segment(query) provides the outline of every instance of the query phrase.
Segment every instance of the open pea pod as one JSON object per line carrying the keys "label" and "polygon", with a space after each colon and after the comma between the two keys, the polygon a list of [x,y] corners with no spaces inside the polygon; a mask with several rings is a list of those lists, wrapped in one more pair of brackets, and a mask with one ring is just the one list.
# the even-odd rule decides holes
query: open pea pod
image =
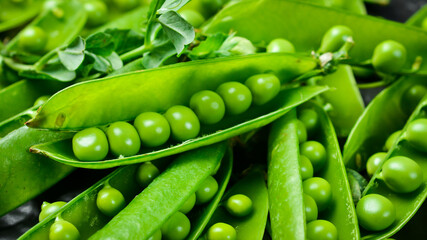
{"label": "open pea pod", "polygon": [[232,217],[223,206],[218,207],[209,222],[208,227],[216,223],[221,222],[226,223],[234,227],[236,231],[236,240],[243,240],[249,239],[254,240],[262,240],[266,226],[268,213],[268,194],[263,171],[258,169],[254,169],[246,176],[240,180],[227,191],[223,198],[224,202],[230,197],[236,194],[241,194],[245,195],[251,199],[253,204],[253,211],[246,217]]}
{"label": "open pea pod", "polygon": [[301,0],[299,1],[305,2],[309,2],[315,4],[322,5],[328,7],[333,7],[337,8],[342,9],[356,13],[362,14],[366,14],[366,10],[362,0],[348,0],[344,1],[340,0],[320,0],[322,1],[316,0]]}
{"label": "open pea pod", "polygon": [[372,100],[352,130],[344,146],[343,157],[344,162],[347,167],[357,170],[361,170],[365,168],[367,160],[373,153],[381,152],[385,142],[389,135],[398,130],[402,129],[404,125],[409,117],[405,108],[411,104],[402,100],[405,93],[411,87],[415,85],[421,85],[427,88],[427,83],[423,77],[403,77],[384,90]]}
{"label": "open pea pod", "polygon": [[425,5],[420,9],[407,20],[406,23],[408,25],[419,27],[423,26],[422,25],[423,20],[427,17],[427,5]]}
{"label": "open pea pod", "polygon": [[153,181],[148,187],[132,200],[132,202],[119,213],[106,225],[100,230],[93,235],[90,239],[148,239],[176,212],[197,189],[208,176],[215,174],[216,168],[221,161],[227,148],[227,144],[223,143],[219,143],[205,148],[201,148],[184,154],[174,161],[171,166]]}
{"label": "open pea pod", "polygon": [[[385,238],[391,236],[400,230],[415,214],[427,197],[427,153],[415,150],[405,138],[405,133],[410,123],[418,118],[427,118],[427,97],[423,98],[407,122],[401,134],[387,154],[384,160],[380,164],[377,170],[365,189],[363,195],[376,193],[388,198],[394,205],[396,212],[396,219],[389,227],[384,230],[375,232],[362,231],[362,239],[374,239]],[[412,192],[406,193],[398,193],[390,189],[380,178],[383,164],[389,159],[398,156],[403,156],[411,159],[417,163],[421,168],[423,175],[423,180],[421,186]]]}
{"label": "open pea pod", "polygon": [[[304,239],[305,235],[305,214],[303,206],[303,193],[301,176],[299,172],[299,146],[295,123],[296,117],[295,112],[291,112],[274,124],[271,133],[269,145],[270,156],[269,163],[269,179],[271,188],[270,193],[271,206],[270,217],[273,235],[280,239]],[[319,125],[317,133],[313,140],[320,142],[326,148],[327,158],[327,163],[324,169],[315,175],[322,178],[330,183],[332,191],[332,196],[331,207],[326,210],[319,213],[319,219],[324,219],[333,223],[336,227],[338,231],[338,235],[340,239],[359,239],[360,235],[358,227],[357,219],[345,168],[342,160],[339,146],[332,123],[322,108],[313,102],[309,102],[303,107],[312,109],[317,112],[319,119]],[[287,193],[291,193],[293,197],[283,205],[283,199],[278,197],[286,195],[288,197]],[[284,227],[290,227],[287,229],[281,229]]]}
{"label": "open pea pod", "polygon": [[32,129],[25,127],[21,127],[0,140],[0,197],[0,216],[1,216],[38,195],[50,187],[69,174],[74,168],[61,164],[39,155],[35,155],[28,152],[29,146],[42,142],[58,140],[70,137],[70,132],[54,132]]}
{"label": "open pea pod", "polygon": [[0,32],[3,32],[12,29],[21,25],[36,16],[40,9],[44,1],[44,0],[17,1],[4,0],[0,0],[0,9],[2,9],[0,16]]}
{"label": "open pea pod", "polygon": [[[43,55],[48,52],[51,51],[60,46],[69,44],[79,33],[85,25],[87,16],[85,11],[82,10],[83,6],[81,2],[76,0],[72,0],[59,2],[53,7],[47,8],[35,19],[15,37],[8,43],[3,52],[6,55],[24,63],[35,63]],[[43,50],[39,53],[30,53],[26,51],[19,46],[19,42],[20,34],[28,28],[36,26],[43,30],[46,34],[47,43]],[[14,64],[12,61],[8,61],[8,64],[12,69]]]}

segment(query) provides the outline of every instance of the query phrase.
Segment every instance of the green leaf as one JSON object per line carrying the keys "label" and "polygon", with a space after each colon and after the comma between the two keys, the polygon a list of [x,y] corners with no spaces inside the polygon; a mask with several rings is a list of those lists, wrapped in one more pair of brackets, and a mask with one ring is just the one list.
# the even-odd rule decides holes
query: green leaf
{"label": "green leaf", "polygon": [[38,71],[42,74],[45,74],[50,77],[57,80],[64,82],[73,81],[76,77],[76,73],[77,72],[68,70],[60,61],[59,58],[58,59],[54,59],[44,66],[44,68],[40,71]]}
{"label": "green leaf", "polygon": [[114,51],[111,55],[106,58],[110,64],[112,70],[117,70],[123,67],[123,63],[121,59],[117,53],[115,52]]}
{"label": "green leaf", "polygon": [[99,32],[89,36],[86,40],[86,50],[91,52],[97,55],[105,56],[109,56],[114,50],[115,45],[113,41],[113,36],[107,33],[103,32]]}
{"label": "green leaf", "polygon": [[200,43],[197,47],[193,48],[189,54],[188,55],[192,60],[203,59],[209,58],[216,57],[214,53],[220,49],[226,39],[229,36],[223,33],[215,33],[214,35],[210,36],[207,37],[205,41],[200,42]]}
{"label": "green leaf", "polygon": [[144,35],[133,30],[129,29],[121,30],[123,29],[108,29],[104,32],[112,36],[113,41],[114,45],[114,51],[119,54],[121,54],[127,52],[140,46],[143,45],[144,41]]}
{"label": "green leaf", "polygon": [[180,54],[183,50],[186,45],[191,43],[195,39],[195,34],[193,26],[184,20],[177,12],[169,11],[160,16],[158,20],[161,24],[165,32],[173,44],[175,48],[177,53]]}
{"label": "green leaf", "polygon": [[166,0],[161,7],[157,10],[157,14],[163,14],[167,12],[172,11],[176,12],[182,7],[190,1],[191,0]]}
{"label": "green leaf", "polygon": [[170,41],[166,44],[155,48],[149,52],[145,53],[142,62],[143,60],[143,66],[148,69],[150,68],[154,68],[158,67],[168,59],[176,54],[176,50],[172,43]]}
{"label": "green leaf", "polygon": [[84,59],[85,42],[83,38],[79,37],[78,36],[66,49],[58,51],[58,56],[62,64],[70,71],[74,71],[83,63]]}
{"label": "green leaf", "polygon": [[109,61],[105,58],[102,56],[96,55],[92,53],[88,52],[85,52],[94,60],[93,69],[94,69],[99,72],[106,73],[108,72],[111,67],[111,65]]}

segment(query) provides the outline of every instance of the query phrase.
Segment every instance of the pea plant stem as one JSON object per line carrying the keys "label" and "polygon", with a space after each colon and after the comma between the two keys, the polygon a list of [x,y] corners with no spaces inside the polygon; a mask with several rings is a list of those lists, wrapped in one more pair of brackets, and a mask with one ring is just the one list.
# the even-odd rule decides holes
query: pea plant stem
{"label": "pea plant stem", "polygon": [[152,50],[152,49],[151,45],[147,45],[145,44],[133,50],[128,52],[121,55],[120,56],[121,60],[124,62],[129,62],[137,58],[143,57],[142,56],[143,54]]}

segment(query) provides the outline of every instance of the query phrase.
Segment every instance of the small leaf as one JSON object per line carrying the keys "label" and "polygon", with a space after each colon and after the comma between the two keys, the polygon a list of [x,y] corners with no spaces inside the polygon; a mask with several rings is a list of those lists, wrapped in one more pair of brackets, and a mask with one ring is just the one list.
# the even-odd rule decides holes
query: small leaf
{"label": "small leaf", "polygon": [[173,44],[175,48],[177,53],[180,54],[183,50],[185,45],[189,44],[195,39],[195,34],[193,26],[184,20],[177,12],[169,11],[159,17],[159,21],[163,27],[165,32]]}
{"label": "small leaf", "polygon": [[113,37],[109,34],[105,32],[99,32],[89,36],[86,40],[86,50],[87,50],[97,55],[105,56],[109,56],[114,50],[115,45],[113,41]]}
{"label": "small leaf", "polygon": [[215,57],[216,57],[214,53],[218,51],[221,47],[226,39],[227,39],[228,35],[221,33],[217,33],[215,34],[207,37],[205,41],[203,41],[189,53],[189,57],[193,60],[210,58]]}
{"label": "small leaf", "polygon": [[123,67],[123,63],[121,59],[117,53],[115,52],[114,52],[109,56],[107,58],[108,62],[109,61],[112,68],[112,70],[117,70]]}
{"label": "small leaf", "polygon": [[119,54],[121,54],[127,52],[136,48],[144,44],[144,35],[133,30],[129,29],[108,29],[104,32],[112,36],[112,38],[114,45],[114,51]]}
{"label": "small leaf", "polygon": [[151,68],[155,68],[159,66],[172,56],[176,55],[176,51],[172,43],[169,42],[169,44],[166,44],[159,47],[155,48],[150,52],[145,53],[143,59],[143,66],[148,69]]}
{"label": "small leaf", "polygon": [[157,14],[163,14],[170,11],[174,11],[176,12],[180,9],[191,0],[166,0],[161,7],[157,10]]}
{"label": "small leaf", "polygon": [[63,82],[68,82],[73,80],[76,78],[76,74],[74,71],[70,71],[67,69],[61,64],[56,64],[58,65],[46,65],[46,67],[42,72],[41,70],[42,75],[43,73],[46,74],[52,78]]}

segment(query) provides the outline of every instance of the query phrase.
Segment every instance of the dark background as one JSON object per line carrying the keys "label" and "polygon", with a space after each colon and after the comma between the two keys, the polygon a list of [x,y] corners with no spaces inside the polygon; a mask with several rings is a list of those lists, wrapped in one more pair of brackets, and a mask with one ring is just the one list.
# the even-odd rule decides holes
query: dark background
{"label": "dark background", "polygon": [[[17,238],[38,222],[38,215],[43,201],[53,202],[58,201],[68,201],[78,194],[92,185],[112,170],[92,170],[78,169],[69,176],[43,194],[39,196],[12,212],[0,218],[0,240],[8,240]],[[400,22],[404,22],[415,12],[425,4],[427,3],[427,0],[392,0],[388,6],[382,6],[371,4],[366,4],[367,9],[369,14]],[[427,230],[425,230],[427,222],[427,206],[425,203],[418,212],[404,228],[399,233],[394,236],[395,239],[427,239]],[[369,102],[381,89],[364,90],[362,92],[365,102]]]}

